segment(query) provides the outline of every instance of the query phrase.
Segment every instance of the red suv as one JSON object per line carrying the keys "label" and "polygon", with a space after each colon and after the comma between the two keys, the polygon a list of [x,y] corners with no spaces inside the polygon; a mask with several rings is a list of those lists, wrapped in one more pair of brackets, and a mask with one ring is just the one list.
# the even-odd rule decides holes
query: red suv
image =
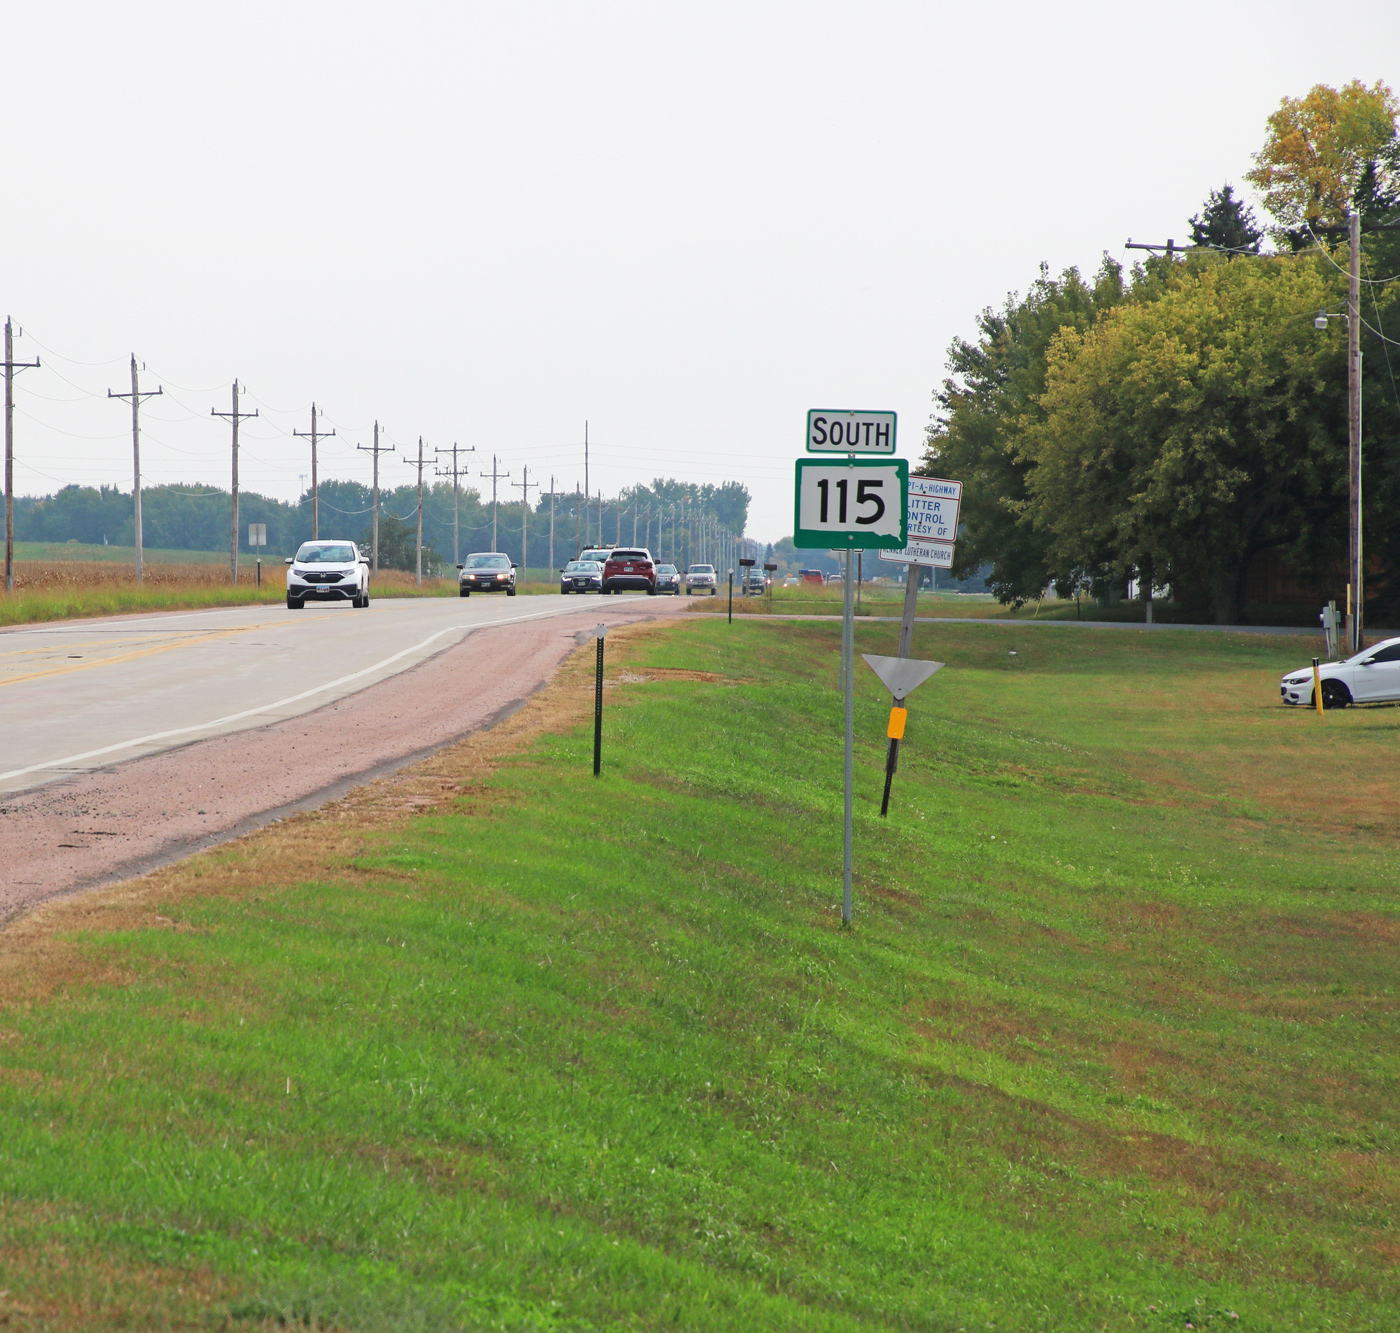
{"label": "red suv", "polygon": [[628,590],[644,591],[649,595],[656,595],[656,579],[655,566],[649,551],[639,548],[617,548],[610,553],[604,565],[601,591],[605,594]]}

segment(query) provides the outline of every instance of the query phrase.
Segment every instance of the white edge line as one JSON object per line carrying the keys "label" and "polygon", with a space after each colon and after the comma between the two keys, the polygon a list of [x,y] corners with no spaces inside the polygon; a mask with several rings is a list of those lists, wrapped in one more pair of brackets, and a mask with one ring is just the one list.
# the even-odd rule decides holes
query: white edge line
{"label": "white edge line", "polygon": [[555,616],[568,613],[561,609],[468,625],[454,625],[440,630],[419,642],[367,667],[292,696],[202,723],[155,733],[58,759],[0,773],[0,782],[48,769],[71,766],[90,759],[154,742],[208,730],[260,714],[274,711],[363,677],[423,648],[438,638],[458,630],[466,630],[468,634],[476,630]]}

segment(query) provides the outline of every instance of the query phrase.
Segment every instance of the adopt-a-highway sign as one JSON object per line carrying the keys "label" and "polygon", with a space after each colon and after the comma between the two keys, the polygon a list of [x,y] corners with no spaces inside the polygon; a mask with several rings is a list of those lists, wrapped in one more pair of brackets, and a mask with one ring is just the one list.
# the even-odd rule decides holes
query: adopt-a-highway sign
{"label": "adopt-a-highway sign", "polygon": [[882,552],[880,558],[891,562],[928,565],[938,568],[951,568],[957,532],[962,488],[962,482],[936,478],[913,476],[908,480],[908,544],[905,549]]}
{"label": "adopt-a-highway sign", "polygon": [[902,459],[850,457],[843,459],[798,459],[796,464],[794,545],[801,549],[901,549],[908,541],[908,462]]}

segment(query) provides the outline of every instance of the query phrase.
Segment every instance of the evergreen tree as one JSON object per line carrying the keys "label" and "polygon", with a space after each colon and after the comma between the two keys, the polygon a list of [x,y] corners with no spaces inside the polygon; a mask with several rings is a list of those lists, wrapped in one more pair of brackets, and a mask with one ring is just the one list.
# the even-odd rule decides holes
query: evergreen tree
{"label": "evergreen tree", "polygon": [[1210,247],[1234,253],[1257,253],[1264,233],[1257,224],[1252,211],[1244,202],[1234,196],[1233,187],[1227,183],[1218,191],[1212,190],[1201,213],[1191,218],[1190,223],[1193,244]]}

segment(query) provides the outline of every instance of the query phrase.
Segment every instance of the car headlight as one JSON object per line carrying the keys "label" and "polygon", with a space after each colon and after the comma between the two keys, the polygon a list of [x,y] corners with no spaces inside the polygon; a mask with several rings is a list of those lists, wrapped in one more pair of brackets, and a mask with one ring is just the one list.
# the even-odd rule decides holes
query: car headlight
{"label": "car headlight", "polygon": [[497,580],[505,580],[508,576],[503,573],[499,573],[495,576]]}

